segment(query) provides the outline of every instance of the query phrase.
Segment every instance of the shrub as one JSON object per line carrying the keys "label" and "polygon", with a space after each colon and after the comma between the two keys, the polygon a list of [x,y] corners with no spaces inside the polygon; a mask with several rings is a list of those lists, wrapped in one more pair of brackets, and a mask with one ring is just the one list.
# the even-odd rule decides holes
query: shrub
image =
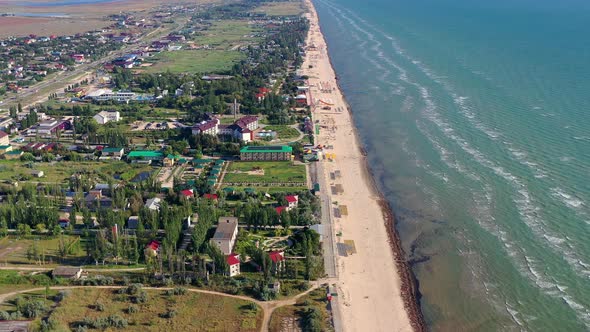
{"label": "shrub", "polygon": [[166,318],[170,319],[175,317],[177,315],[177,311],[175,310],[168,310],[167,312],[160,315],[162,318]]}
{"label": "shrub", "polygon": [[0,321],[10,320],[11,318],[11,314],[6,311],[0,311]]}
{"label": "shrub", "polygon": [[187,293],[187,289],[182,287],[176,287],[175,289],[174,287],[173,294],[176,295],[185,295]]}
{"label": "shrub", "polygon": [[139,307],[135,305],[130,305],[127,310],[128,315],[129,314],[133,314],[139,312]]}
{"label": "shrub", "polygon": [[144,290],[141,290],[138,295],[133,298],[133,302],[136,303],[146,303],[148,299],[147,294]]}
{"label": "shrub", "polygon": [[128,321],[122,317],[118,315],[112,315],[108,317],[108,321],[110,326],[116,328],[126,328],[128,325]]}
{"label": "shrub", "polygon": [[135,295],[141,292],[142,290],[143,285],[138,283],[136,283],[127,287],[127,293],[130,295]]}
{"label": "shrub", "polygon": [[100,312],[103,312],[105,308],[103,303],[99,302],[96,302],[94,306],[94,309]]}
{"label": "shrub", "polygon": [[44,314],[46,310],[46,306],[44,302],[42,301],[29,301],[31,302],[26,302],[22,307],[22,311],[25,317],[28,318],[36,318]]}

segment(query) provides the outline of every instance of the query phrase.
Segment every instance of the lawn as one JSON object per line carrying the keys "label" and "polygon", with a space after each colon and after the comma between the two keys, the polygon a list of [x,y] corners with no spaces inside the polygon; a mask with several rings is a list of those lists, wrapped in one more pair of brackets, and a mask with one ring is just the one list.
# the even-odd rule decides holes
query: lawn
{"label": "lawn", "polygon": [[[88,174],[98,181],[107,182],[108,179],[112,179],[115,174],[123,174],[122,179],[127,180],[142,172],[148,172],[154,170],[151,166],[131,164],[121,161],[98,162],[94,161],[72,162],[68,161],[54,162],[36,162],[32,164],[32,168],[30,168],[23,162],[16,160],[0,160],[0,180],[25,179],[32,182],[59,183],[63,183],[69,179],[74,173],[79,172]],[[33,170],[40,170],[45,173],[43,177],[39,178],[34,178],[29,174]]]}
{"label": "lawn", "polygon": [[149,73],[164,72],[169,71],[173,73],[203,73],[220,72],[228,70],[237,62],[244,58],[244,54],[238,51],[214,50],[198,49],[200,50],[184,50],[168,52],[164,52],[154,57],[155,64],[150,67],[146,67],[142,69]]}
{"label": "lawn", "polygon": [[11,235],[0,239],[0,261],[2,264],[25,265],[34,265],[35,261],[27,259],[27,250],[36,242],[39,251],[45,253],[45,263],[44,267],[49,267],[57,265],[61,263],[77,265],[84,263],[86,260],[86,255],[84,251],[84,240],[77,236],[72,236],[64,235],[63,239],[65,244],[71,246],[70,254],[63,259],[60,258],[58,252],[60,237],[44,236],[36,236],[32,235],[25,238],[18,238]]}
{"label": "lawn", "polygon": [[261,12],[265,13],[270,16],[290,16],[301,15],[304,11],[304,6],[302,1],[283,1],[281,2],[277,2],[267,3],[256,8],[253,12]]}
{"label": "lawn", "polygon": [[293,305],[281,307],[274,311],[271,317],[269,331],[274,332],[284,331],[288,323],[290,322],[295,326],[301,326],[300,324],[308,309],[313,308],[317,309],[321,316],[318,320],[319,325],[321,325],[321,331],[333,331],[333,327],[330,321],[330,315],[327,307],[328,303],[326,299],[326,287],[320,287],[307,295],[297,300],[297,304]]}
{"label": "lawn", "polygon": [[[183,331],[258,331],[261,325],[262,311],[259,307],[255,312],[249,308],[249,301],[214,295],[189,292],[183,295],[166,295],[164,290],[147,290],[148,300],[142,304],[134,304],[139,310],[135,313],[129,313],[128,308],[132,305],[129,294],[117,294],[117,290],[107,289],[77,289],[71,291],[70,295],[66,297],[50,316],[62,324],[62,329],[73,328],[87,317],[92,319],[117,315],[127,320],[129,325],[124,329],[128,331],[160,331],[165,330],[178,332]],[[176,315],[172,318],[163,318],[168,311],[175,311]],[[98,302],[104,306],[104,311],[98,311],[93,306]]]}
{"label": "lawn", "polygon": [[276,162],[232,162],[229,167],[224,179],[224,183],[234,185],[258,185],[270,187],[280,186],[282,184],[301,186],[305,186],[306,182],[306,170],[305,165],[294,165],[288,161],[278,161]]}
{"label": "lawn", "polygon": [[283,140],[287,139],[291,139],[299,137],[300,133],[297,129],[287,125],[268,125],[270,126],[266,126],[262,129],[267,130],[271,130],[277,132],[277,134],[278,138]]}
{"label": "lawn", "polygon": [[249,43],[257,40],[256,34],[260,32],[261,30],[250,25],[247,21],[235,20],[223,20],[212,22],[212,25],[197,35],[192,39],[199,45],[207,45],[214,49],[228,50],[238,45]]}

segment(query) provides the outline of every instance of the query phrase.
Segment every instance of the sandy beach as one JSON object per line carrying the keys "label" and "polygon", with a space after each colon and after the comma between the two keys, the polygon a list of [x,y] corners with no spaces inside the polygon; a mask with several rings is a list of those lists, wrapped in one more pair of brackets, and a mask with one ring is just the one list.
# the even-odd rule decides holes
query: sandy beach
{"label": "sandy beach", "polygon": [[[346,102],[339,88],[327,51],[326,43],[319,27],[317,14],[311,2],[306,0],[309,9],[310,31],[308,36],[306,57],[301,72],[308,76],[314,121],[319,121],[321,127],[315,143],[333,147],[324,151],[335,156],[333,161],[321,160],[325,182],[333,207],[345,205],[348,214],[334,219],[333,235],[338,243],[353,241],[355,252],[346,256],[337,255],[339,301],[338,305],[344,331],[415,331],[424,329],[423,321],[414,296],[412,279],[403,257],[396,234],[387,230],[392,228],[393,218],[388,206],[375,188],[372,177],[368,174],[364,155],[355,132],[354,124]],[[343,191],[336,193],[332,191],[340,184]],[[334,176],[335,172],[340,170],[340,176]]]}

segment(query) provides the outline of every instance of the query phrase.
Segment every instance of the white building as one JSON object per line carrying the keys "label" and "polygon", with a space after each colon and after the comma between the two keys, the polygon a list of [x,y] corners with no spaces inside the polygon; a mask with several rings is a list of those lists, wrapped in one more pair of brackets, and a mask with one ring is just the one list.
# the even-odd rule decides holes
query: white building
{"label": "white building", "polygon": [[220,217],[218,221],[218,225],[213,237],[210,241],[220,249],[224,255],[230,255],[236,240],[238,232],[238,218],[234,217]]}
{"label": "white building", "polygon": [[201,134],[216,135],[219,133],[219,123],[220,123],[219,119],[215,118],[210,120],[201,122],[201,123],[192,127],[192,134],[195,135]]}
{"label": "white building", "polygon": [[145,207],[151,210],[158,211],[160,208],[160,202],[161,202],[160,198],[156,197],[153,198],[149,199],[148,199],[145,204]]}
{"label": "white building", "polygon": [[226,260],[229,267],[229,276],[232,277],[236,276],[240,274],[240,264],[239,255],[235,254],[231,254],[227,256]]}
{"label": "white building", "polygon": [[98,89],[89,93],[84,97],[97,101],[106,101],[113,100],[122,102],[126,102],[136,98],[136,93],[127,91],[119,91],[115,92],[109,89]]}
{"label": "white building", "polygon": [[120,119],[120,112],[116,111],[101,111],[92,118],[98,123],[101,124],[105,124],[108,122],[118,122]]}

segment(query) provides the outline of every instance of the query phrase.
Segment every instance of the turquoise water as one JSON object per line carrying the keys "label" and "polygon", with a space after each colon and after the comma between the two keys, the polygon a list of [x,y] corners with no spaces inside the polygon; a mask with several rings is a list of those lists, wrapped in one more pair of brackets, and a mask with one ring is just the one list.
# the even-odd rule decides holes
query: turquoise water
{"label": "turquoise water", "polygon": [[462,0],[366,0],[314,0],[333,62],[348,101],[378,183],[399,217],[398,229],[420,285],[422,310],[430,327],[438,331],[583,331],[590,330],[590,102],[590,4],[581,1],[511,0],[482,1]]}

